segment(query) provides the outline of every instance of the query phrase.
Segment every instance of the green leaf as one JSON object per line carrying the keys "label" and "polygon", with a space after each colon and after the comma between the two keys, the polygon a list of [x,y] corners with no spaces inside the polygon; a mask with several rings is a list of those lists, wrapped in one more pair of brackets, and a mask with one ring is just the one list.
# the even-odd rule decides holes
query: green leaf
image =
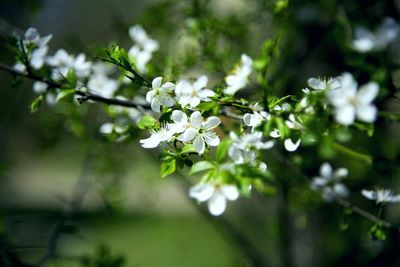
{"label": "green leaf", "polygon": [[229,148],[232,142],[232,140],[228,139],[224,139],[218,146],[216,152],[216,161],[220,163],[223,162],[223,161],[225,158]]}
{"label": "green leaf", "polygon": [[56,103],[57,103],[62,99],[66,97],[75,93],[77,91],[74,89],[65,89],[67,90],[63,90],[57,95],[56,99]]}
{"label": "green leaf", "polygon": [[36,99],[35,98],[32,102],[30,106],[30,112],[33,113],[37,111],[37,110],[40,106],[43,100],[43,95],[38,96]]}
{"label": "green leaf", "polygon": [[191,144],[186,144],[182,149],[180,153],[181,154],[197,153],[197,151],[195,147]]}
{"label": "green leaf", "polygon": [[203,171],[215,168],[215,165],[208,161],[200,161],[198,162],[197,162],[192,166],[190,172],[189,170],[189,175],[190,175]]}
{"label": "green leaf", "polygon": [[172,160],[165,161],[161,163],[160,175],[162,179],[163,178],[174,173],[176,170],[176,159],[170,159]]}
{"label": "green leaf", "polygon": [[69,86],[67,87],[75,87],[78,79],[75,71],[73,68],[70,68],[67,74],[66,79]]}
{"label": "green leaf", "polygon": [[151,116],[147,115],[141,118],[138,124],[139,129],[152,129],[156,126],[157,122],[157,120]]}

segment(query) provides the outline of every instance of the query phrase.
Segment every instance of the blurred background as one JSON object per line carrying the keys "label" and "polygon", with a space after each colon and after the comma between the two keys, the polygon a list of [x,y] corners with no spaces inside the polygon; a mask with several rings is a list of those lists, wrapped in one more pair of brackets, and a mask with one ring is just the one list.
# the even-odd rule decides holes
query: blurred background
{"label": "blurred background", "polygon": [[[159,162],[156,154],[140,148],[137,139],[121,143],[109,142],[98,133],[98,127],[107,120],[98,104],[86,104],[73,108],[65,104],[55,109],[45,106],[32,115],[28,108],[34,96],[31,81],[16,79],[4,72],[0,72],[0,246],[3,266],[203,266],[288,266],[400,266],[397,252],[400,245],[399,234],[389,231],[387,241],[372,240],[368,233],[371,223],[332,203],[325,203],[303,182],[271,155],[266,155],[271,171],[286,182],[285,192],[256,193],[250,198],[242,198],[228,205],[226,213],[220,218],[210,217],[205,207],[188,198],[188,187],[197,180],[178,175],[163,179],[159,178]],[[160,66],[183,64],[193,76],[205,71],[214,82],[230,70],[242,52],[256,58],[265,38],[271,37],[280,29],[283,35],[281,59],[275,66],[273,93],[279,96],[289,94],[300,95],[310,76],[335,76],[345,71],[358,72],[362,83],[375,74],[391,90],[397,90],[395,73],[399,70],[400,57],[395,56],[398,47],[394,45],[388,49],[393,54],[357,55],[347,47],[343,25],[350,21],[374,29],[387,15],[399,20],[400,1],[292,1],[288,12],[281,14],[274,1],[263,0],[205,1],[63,0],[0,1],[0,33],[6,35],[15,31],[21,34],[30,26],[36,27],[41,35],[54,34],[50,44],[50,54],[62,47],[74,55],[84,51],[90,60],[113,41],[126,48],[132,45],[127,31],[130,26],[139,23],[161,44],[162,50],[155,60]],[[368,185],[375,184],[390,187],[399,193],[399,126],[397,122],[377,121],[378,129],[370,142],[365,135],[355,136],[349,146],[369,145],[359,149],[377,155],[372,169],[366,169],[363,163],[332,152],[329,148],[304,149],[304,158],[290,155],[291,159],[301,163],[310,179],[317,175],[320,164],[326,160],[334,160],[336,167],[345,166],[352,171],[348,185],[356,192]],[[192,27],[195,21],[209,21],[204,37],[194,32],[187,38],[181,28]],[[400,222],[400,208],[389,206],[384,212],[389,221]],[[361,204],[373,213],[377,213],[377,208],[356,193],[351,199]],[[189,51],[184,55],[167,53],[176,45],[175,40],[185,44]],[[385,100],[380,104],[382,109],[399,110],[398,101]],[[0,61],[12,65],[14,58],[2,49]],[[178,72],[171,67],[171,78]],[[361,66],[372,66],[367,72]],[[377,58],[385,58],[385,62],[377,62]],[[201,63],[194,66],[197,58]],[[204,50],[197,51],[202,44]],[[165,73],[168,69],[157,69]]]}

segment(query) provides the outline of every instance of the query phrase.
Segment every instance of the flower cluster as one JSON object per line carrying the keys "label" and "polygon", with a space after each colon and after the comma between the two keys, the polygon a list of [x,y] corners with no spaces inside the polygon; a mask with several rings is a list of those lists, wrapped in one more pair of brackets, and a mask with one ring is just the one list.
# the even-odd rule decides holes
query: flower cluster
{"label": "flower cluster", "polygon": [[146,71],[147,64],[152,58],[152,54],[159,49],[159,45],[157,41],[150,38],[147,34],[145,30],[139,25],[134,25],[129,30],[129,34],[131,38],[136,44],[129,49],[128,54],[135,63],[136,67],[140,72],[145,73]]}

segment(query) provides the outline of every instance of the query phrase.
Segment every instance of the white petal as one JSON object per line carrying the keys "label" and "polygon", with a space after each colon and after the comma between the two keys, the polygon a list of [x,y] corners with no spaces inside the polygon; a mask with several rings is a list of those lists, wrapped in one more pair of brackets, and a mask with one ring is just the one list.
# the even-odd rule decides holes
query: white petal
{"label": "white petal", "polygon": [[153,148],[157,147],[160,143],[161,140],[160,139],[158,135],[159,134],[152,134],[149,138],[140,140],[140,142],[143,148]]}
{"label": "white petal", "polygon": [[166,82],[165,84],[161,86],[161,91],[163,92],[167,92],[171,91],[175,89],[175,85],[174,84],[170,82]]}
{"label": "white petal", "polygon": [[221,122],[221,121],[218,117],[214,116],[213,116],[211,117],[210,117],[205,121],[204,128],[207,130],[213,129],[217,127]]}
{"label": "white petal", "polygon": [[322,164],[320,168],[320,175],[323,177],[328,178],[332,176],[332,168],[330,164],[326,162]]}
{"label": "white petal", "polygon": [[291,139],[286,139],[284,142],[284,146],[287,151],[291,152],[295,151],[299,147],[301,140],[300,138],[295,144]]}
{"label": "white petal", "polygon": [[362,106],[358,106],[356,112],[357,114],[357,118],[362,121],[369,123],[371,123],[375,121],[377,116],[377,108],[373,105],[366,105]]}
{"label": "white petal", "polygon": [[343,125],[351,125],[354,121],[356,113],[355,107],[351,105],[347,105],[336,109],[335,114],[335,118],[337,122]]}
{"label": "white petal", "polygon": [[214,216],[218,216],[222,214],[225,211],[226,207],[226,199],[224,195],[220,192],[216,191],[213,195],[209,200],[208,202],[208,206],[210,213]]}
{"label": "white petal", "polygon": [[183,112],[179,110],[174,110],[172,113],[171,118],[175,123],[186,124],[188,120],[187,117],[187,115]]}
{"label": "white petal", "polygon": [[228,200],[234,201],[234,200],[238,199],[239,196],[239,192],[236,186],[232,185],[223,185],[225,186],[221,186],[220,190]]}
{"label": "white petal", "polygon": [[175,102],[173,98],[168,95],[164,95],[160,97],[160,100],[162,105],[167,107],[171,107],[174,106]]}
{"label": "white petal", "polygon": [[363,105],[371,103],[377,95],[379,90],[379,85],[375,82],[370,82],[360,87],[358,93],[357,91],[356,100],[357,104],[361,104]]}
{"label": "white petal", "polygon": [[220,142],[220,140],[219,138],[215,133],[211,132],[207,132],[203,134],[204,141],[210,146],[218,146]]}
{"label": "white petal", "polygon": [[191,124],[195,127],[198,128],[200,128],[202,125],[203,119],[200,112],[199,111],[195,111],[197,112],[192,113],[190,119]]}
{"label": "white petal", "polygon": [[215,190],[213,186],[209,184],[198,184],[190,188],[189,195],[190,197],[194,198],[198,201],[203,202],[209,199],[213,194]]}
{"label": "white petal", "polygon": [[308,79],[308,84],[311,88],[319,90],[325,89],[326,87],[326,83],[320,79],[316,78],[312,78]]}
{"label": "white petal", "polygon": [[215,92],[211,91],[213,90],[208,89],[204,89],[199,92],[198,93],[199,96],[204,100],[215,95]]}
{"label": "white petal", "polygon": [[152,90],[148,92],[147,91],[146,97],[146,101],[149,103],[151,103],[152,99],[154,98],[155,92],[156,91]]}
{"label": "white petal", "polygon": [[367,190],[363,189],[361,192],[362,195],[368,199],[372,200],[376,200],[376,192],[371,190]]}
{"label": "white petal", "polygon": [[200,76],[193,84],[193,87],[198,90],[202,89],[202,88],[206,87],[208,80],[207,76],[203,75],[204,76]]}
{"label": "white petal", "polygon": [[191,97],[189,101],[189,105],[193,108],[196,107],[200,104],[200,99],[197,97]]}
{"label": "white petal", "polygon": [[197,131],[196,129],[191,127],[191,128],[186,129],[181,135],[179,135],[177,139],[180,141],[184,142],[188,142],[192,141],[195,137],[197,133]]}
{"label": "white petal", "polygon": [[193,142],[193,146],[195,147],[197,152],[200,154],[204,153],[205,147],[205,143],[203,139],[200,135],[197,135]]}
{"label": "white petal", "polygon": [[153,98],[151,101],[151,109],[155,112],[159,113],[160,111],[160,103],[158,99],[159,98]]}
{"label": "white petal", "polygon": [[231,145],[228,150],[228,154],[235,163],[240,164],[244,162],[244,156],[241,150],[235,145]]}
{"label": "white petal", "polygon": [[152,84],[152,88],[155,89],[160,88],[162,81],[162,77],[157,77],[153,79]]}

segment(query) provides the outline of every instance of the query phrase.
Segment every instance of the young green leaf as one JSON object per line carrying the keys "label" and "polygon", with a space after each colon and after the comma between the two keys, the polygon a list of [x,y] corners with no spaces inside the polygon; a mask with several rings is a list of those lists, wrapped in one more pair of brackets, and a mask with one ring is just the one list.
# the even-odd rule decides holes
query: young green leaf
{"label": "young green leaf", "polygon": [[141,118],[138,124],[139,129],[153,129],[156,124],[157,124],[157,120],[151,116],[146,115]]}
{"label": "young green leaf", "polygon": [[223,162],[223,161],[225,158],[229,148],[232,142],[232,140],[228,139],[224,139],[218,146],[216,150],[216,161],[220,163]]}
{"label": "young green leaf", "polygon": [[30,112],[33,113],[37,111],[37,110],[40,106],[43,100],[43,95],[38,96],[36,99],[35,98],[32,102],[30,106]]}
{"label": "young green leaf", "polygon": [[60,101],[62,99],[66,97],[75,93],[77,91],[74,89],[65,89],[67,90],[63,90],[57,95],[56,99],[56,103]]}
{"label": "young green leaf", "polygon": [[189,170],[189,175],[203,171],[215,168],[215,164],[214,166],[211,162],[205,161],[201,161],[197,162],[192,166],[190,172]]}
{"label": "young green leaf", "polygon": [[172,160],[164,161],[161,164],[160,174],[161,178],[163,178],[174,173],[176,170],[176,159],[170,159]]}

